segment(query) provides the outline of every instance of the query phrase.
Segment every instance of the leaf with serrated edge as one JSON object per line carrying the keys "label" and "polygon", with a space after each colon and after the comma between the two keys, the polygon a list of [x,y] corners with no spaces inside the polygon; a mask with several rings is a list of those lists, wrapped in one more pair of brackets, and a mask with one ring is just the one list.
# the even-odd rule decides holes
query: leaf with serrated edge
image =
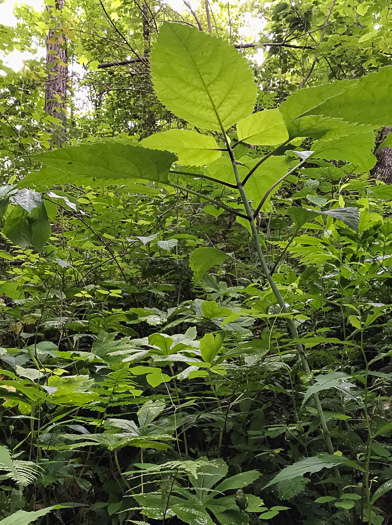
{"label": "leaf with serrated edge", "polygon": [[341,137],[329,140],[322,139],[313,144],[312,149],[314,150],[313,157],[329,160],[340,160],[350,162],[357,172],[366,172],[373,168],[376,163],[377,159],[372,152],[374,145],[374,135],[372,131],[355,133],[343,138]]}
{"label": "leaf with serrated edge", "polygon": [[364,76],[354,83],[348,85],[337,95],[320,102],[317,106],[305,111],[302,116],[309,115],[322,115],[326,117],[338,117],[348,122],[355,122],[361,124],[368,124],[376,127],[385,125],[389,125],[392,120],[392,106],[391,102],[392,80],[392,66],[387,66],[374,73]]}
{"label": "leaf with serrated edge", "polygon": [[240,120],[252,113],[256,98],[256,86],[253,80],[253,75],[245,59],[225,41],[199,31],[186,25],[168,23],[164,23],[151,53],[151,68],[155,91],[161,101],[170,111],[194,125],[202,128],[221,131],[226,130]]}
{"label": "leaf with serrated edge", "polygon": [[[301,132],[301,121],[298,117],[307,111],[324,102],[327,98],[332,97],[340,93],[348,86],[355,82],[354,80],[346,80],[339,82],[333,82],[333,83],[301,90],[297,91],[287,98],[285,102],[280,105],[279,110],[285,121],[291,138],[298,136],[304,136]],[[335,113],[334,117],[339,117],[341,116]],[[311,125],[306,127],[311,129]]]}
{"label": "leaf with serrated edge", "polygon": [[105,141],[92,144],[86,144],[55,150],[37,155],[36,159],[44,164],[44,171],[31,173],[21,182],[24,186],[38,182],[41,187],[43,183],[49,187],[54,185],[67,183],[82,184],[98,178],[101,182],[109,181],[113,184],[129,179],[150,180],[164,183],[168,181],[169,170],[176,157],[171,153],[164,151],[151,150],[138,146],[112,141]]}

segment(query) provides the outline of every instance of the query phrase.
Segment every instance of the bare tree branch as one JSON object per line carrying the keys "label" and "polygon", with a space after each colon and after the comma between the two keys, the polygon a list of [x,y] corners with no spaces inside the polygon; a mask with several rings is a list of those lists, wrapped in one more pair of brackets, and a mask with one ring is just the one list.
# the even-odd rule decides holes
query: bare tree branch
{"label": "bare tree branch", "polygon": [[135,56],[139,59],[140,59],[140,62],[146,62],[145,58],[140,56],[136,50],[132,47],[126,38],[123,34],[117,27],[109,15],[102,1],[103,0],[99,0],[99,2],[109,22],[117,33],[120,36],[127,46]]}
{"label": "bare tree branch", "polygon": [[[333,2],[327,14],[327,16],[323,25],[322,32],[318,46],[322,43],[322,42],[324,38],[329,20],[330,17],[337,1],[338,0],[333,0]],[[300,84],[300,89],[302,89],[305,85],[309,79],[313,71],[318,59],[319,53],[320,52],[317,52],[314,57],[312,64],[309,71],[305,77],[303,79]]]}
{"label": "bare tree branch", "polygon": [[305,46],[290,44],[286,44],[285,42],[277,43],[273,43],[268,42],[264,43],[260,43],[238,44],[234,46],[237,49],[241,49],[256,48],[260,46],[267,47],[284,47],[300,49],[315,49],[315,47],[311,46]]}
{"label": "bare tree branch", "polygon": [[207,0],[205,0],[205,4],[206,16],[207,20],[208,32],[211,33],[212,31],[211,21],[210,14],[209,5],[209,1]]}
{"label": "bare tree branch", "polygon": [[188,8],[195,19],[196,22],[198,26],[199,31],[203,31],[203,28],[201,24],[200,20],[197,15],[193,9],[191,5],[187,0],[183,0],[184,3],[187,8]]}
{"label": "bare tree branch", "polygon": [[98,65],[98,69],[108,68],[110,67],[126,65],[130,64],[135,63],[145,62],[148,59],[144,56],[142,60],[141,56],[140,58],[136,58],[119,61],[104,63],[102,63]]}
{"label": "bare tree branch", "polygon": [[[299,49],[310,49],[314,50],[316,48],[312,46],[305,46],[293,45],[282,43],[270,43],[263,43],[253,44],[252,43],[246,44],[238,44],[234,46],[237,49],[242,49],[257,48],[261,46],[268,47],[283,47]],[[144,57],[135,58],[119,61],[112,62],[102,63],[98,65],[98,69],[100,69],[112,67],[125,65],[138,62],[146,62],[149,58],[144,56]]]}

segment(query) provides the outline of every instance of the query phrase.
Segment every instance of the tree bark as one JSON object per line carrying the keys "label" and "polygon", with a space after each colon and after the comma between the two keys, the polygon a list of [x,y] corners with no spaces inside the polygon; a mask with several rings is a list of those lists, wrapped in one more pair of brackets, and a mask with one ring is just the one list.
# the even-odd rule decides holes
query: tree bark
{"label": "tree bark", "polygon": [[147,1],[145,0],[142,7],[143,30],[144,48],[144,54],[146,57],[149,55],[150,49],[150,30],[149,11],[147,3]]}
{"label": "tree bark", "polygon": [[[60,120],[59,124],[52,123],[51,129],[52,137],[51,142],[53,147],[61,147],[62,143],[66,140],[66,106],[67,90],[68,70],[67,59],[66,38],[60,27],[49,29],[46,39],[46,64],[48,75],[45,92],[45,112],[52,117]],[[65,4],[65,0],[56,0],[55,5],[47,5],[46,8],[49,11],[54,8],[58,10],[62,10]]]}
{"label": "tree bark", "polygon": [[[387,146],[378,151],[376,155],[377,157],[377,162],[375,166],[372,171],[372,175],[378,179],[388,184],[392,184],[392,147]],[[381,133],[379,141],[381,145],[392,131],[392,127],[388,126],[383,129]]]}

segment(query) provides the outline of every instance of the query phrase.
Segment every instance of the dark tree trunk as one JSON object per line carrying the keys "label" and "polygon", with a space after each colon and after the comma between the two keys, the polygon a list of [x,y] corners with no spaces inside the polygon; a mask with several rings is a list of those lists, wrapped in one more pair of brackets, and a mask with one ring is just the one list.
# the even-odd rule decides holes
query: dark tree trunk
{"label": "dark tree trunk", "polygon": [[[383,148],[377,152],[377,162],[375,166],[372,171],[372,175],[376,178],[388,184],[392,184],[392,147],[387,146]],[[392,131],[392,127],[388,126],[383,129],[381,133],[379,142],[381,145]]]}
{"label": "dark tree trunk", "polygon": [[144,48],[144,56],[147,57],[149,56],[150,48],[150,28],[149,11],[148,7],[147,0],[145,0],[142,7],[143,30]]}
{"label": "dark tree trunk", "polygon": [[[60,120],[59,124],[52,123],[51,131],[52,135],[51,142],[54,147],[60,147],[66,138],[66,102],[68,73],[66,39],[60,27],[54,28],[49,28],[46,40],[46,64],[48,72],[48,78],[46,83],[45,98],[45,109],[46,113],[55,118]],[[62,10],[65,4],[65,0],[56,0],[55,6],[47,5],[46,8],[49,12],[54,7],[58,10]],[[50,24],[54,23],[51,16]]]}

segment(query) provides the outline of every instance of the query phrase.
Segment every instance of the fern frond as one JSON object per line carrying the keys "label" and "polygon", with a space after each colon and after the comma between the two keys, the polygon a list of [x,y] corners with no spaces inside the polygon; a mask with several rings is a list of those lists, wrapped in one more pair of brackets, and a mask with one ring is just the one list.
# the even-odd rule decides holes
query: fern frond
{"label": "fern frond", "polygon": [[42,469],[40,466],[33,462],[13,459],[8,448],[4,446],[0,446],[0,470],[7,471],[6,478],[11,479],[22,488],[27,486],[32,483],[34,483],[41,473]]}

